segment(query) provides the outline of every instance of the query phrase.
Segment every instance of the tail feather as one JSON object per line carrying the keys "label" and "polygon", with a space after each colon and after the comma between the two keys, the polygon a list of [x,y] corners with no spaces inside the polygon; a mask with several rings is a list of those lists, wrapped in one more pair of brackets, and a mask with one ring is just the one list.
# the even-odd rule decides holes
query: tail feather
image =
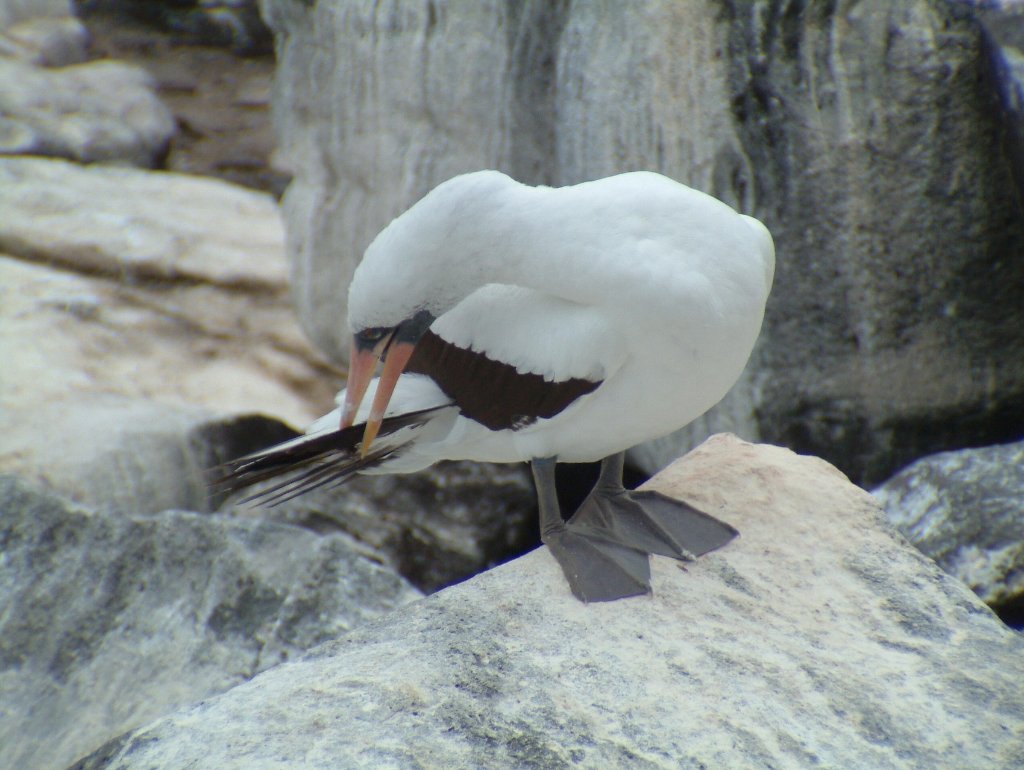
{"label": "tail feather", "polygon": [[243,499],[242,503],[254,502],[274,506],[323,486],[343,483],[356,474],[365,471],[401,454],[408,442],[388,442],[388,438],[402,429],[419,427],[427,423],[434,414],[448,408],[444,405],[384,418],[371,452],[363,458],[358,451],[364,430],[363,424],[298,437],[246,456],[229,461],[215,469],[217,477],[213,484],[222,492],[234,492],[258,483],[283,476],[282,480]]}

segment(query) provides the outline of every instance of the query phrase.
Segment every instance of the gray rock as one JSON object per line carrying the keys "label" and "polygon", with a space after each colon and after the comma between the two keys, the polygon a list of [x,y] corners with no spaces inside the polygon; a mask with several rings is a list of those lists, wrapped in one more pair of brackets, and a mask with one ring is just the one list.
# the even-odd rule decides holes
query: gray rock
{"label": "gray rock", "polygon": [[969,8],[923,0],[870,0],[853,8],[768,2],[532,3],[481,2],[457,6],[398,1],[382,14],[377,3],[263,1],[264,12],[278,39],[279,67],[274,104],[283,158],[296,176],[284,200],[297,302],[303,325],[318,345],[339,359],[345,355],[344,296],[351,272],[374,233],[431,187],[459,172],[492,166],[530,183],[567,184],[641,167],[656,170],[709,192],[765,220],[776,237],[780,264],[765,333],[746,376],[724,403],[674,439],[635,457],[652,471],[712,430],[727,428],[826,456],[858,481],[878,481],[915,457],[963,443],[1007,441],[1024,426],[1024,358],[1004,353],[1024,346],[1024,219],[1013,183],[980,29]]}
{"label": "gray rock", "polygon": [[[345,360],[348,348],[347,329],[335,320],[347,317],[347,285],[365,247],[380,229],[438,182],[462,172],[494,166],[507,140],[501,128],[509,114],[504,100],[511,87],[506,71],[510,57],[505,38],[529,27],[515,25],[513,5],[493,0],[461,4],[457,9],[446,6],[401,2],[379,17],[372,1],[312,6],[271,0],[262,4],[264,17],[275,32],[278,64],[274,88],[274,120],[281,142],[276,162],[295,176],[282,202],[287,227],[296,310],[311,339],[336,360]],[[321,311],[331,306],[330,319]]]}
{"label": "gray rock", "polygon": [[[428,593],[467,578],[536,546],[539,537],[535,493],[525,464],[504,465],[466,462],[445,462],[415,474],[358,477],[340,487],[319,489],[276,507],[242,506],[235,509],[238,515],[252,515],[299,524],[320,531],[339,529],[366,545],[416,587]],[[249,492],[233,496],[227,507]]]}
{"label": "gray rock", "polygon": [[29,64],[51,67],[61,67],[84,62],[87,58],[89,35],[83,24],[75,17],[68,15],[34,17],[6,26],[0,23],[0,56],[11,57]]}
{"label": "gray rock", "polygon": [[176,129],[174,117],[156,96],[150,76],[143,70],[121,62],[98,61],[51,69],[40,68],[14,59],[0,58],[0,155],[28,154],[64,157],[83,162],[113,162],[149,167],[160,165]]}
{"label": "gray rock", "polygon": [[61,18],[73,15],[72,0],[0,0],[0,28],[5,28],[24,21],[42,18]]}
{"label": "gray rock", "polygon": [[1006,127],[1005,142],[1009,155],[1013,162],[1014,177],[1019,190],[1024,190],[1024,5],[1016,0],[1009,0],[1005,2],[979,2],[968,0],[972,5],[976,5],[976,12],[983,25],[986,56],[991,68],[990,77],[998,94]]}
{"label": "gray rock", "polygon": [[170,511],[151,516],[106,516],[78,507],[5,476],[0,482],[0,697],[0,766],[7,768],[61,768],[118,734],[188,703],[228,689],[322,641],[334,638],[414,598],[418,594],[397,576],[365,557],[343,535],[321,536],[287,525]]}
{"label": "gray rock", "polygon": [[82,770],[170,767],[213,768],[506,768],[700,768],[1018,768],[1024,763],[1024,638],[1004,627],[970,591],[889,532],[874,500],[821,460],[718,435],[657,478],[657,487],[685,498],[737,526],[743,534],[729,546],[681,569],[669,560],[653,559],[653,597],[584,606],[572,598],[554,560],[542,550],[397,611],[208,701],[186,708],[111,742],[76,766]]}
{"label": "gray rock", "polygon": [[283,232],[277,205],[271,196],[215,179],[113,166],[84,166],[57,159],[13,157],[0,159],[0,206],[6,214],[0,224],[0,248],[7,253],[84,272],[123,277],[138,283],[148,280],[202,281],[237,288],[284,292],[287,286],[287,264],[282,260]]}
{"label": "gray rock", "polygon": [[272,54],[273,44],[272,35],[260,18],[257,0],[153,0],[143,3],[132,0],[91,0],[84,10],[87,15],[102,13],[115,18],[127,17],[139,20],[152,27],[161,29],[170,34],[175,41],[185,41],[194,45],[230,47],[234,53],[247,56]]}
{"label": "gray rock", "polygon": [[29,415],[23,412],[4,416],[0,460],[0,473],[16,474],[77,503],[102,512],[150,514],[174,508],[203,512],[213,509],[210,469],[229,457],[236,457],[295,435],[281,423],[254,416],[218,417],[202,409],[174,407],[147,399],[134,399],[108,393],[85,393],[73,398],[58,399],[33,409]]}
{"label": "gray rock", "polygon": [[1024,620],[1024,441],[1011,444],[937,454],[917,461],[873,491],[894,524],[911,542],[948,572],[966,583],[985,602],[1004,615]]}
{"label": "gray rock", "polygon": [[1024,306],[1018,299],[1024,284],[1024,222],[1012,175],[980,26],[967,10],[948,3],[870,1],[835,13],[795,13],[796,7],[756,3],[764,15],[736,11],[729,37],[734,105],[753,174],[747,180],[756,192],[779,246],[779,268],[760,364],[759,428],[763,437],[837,461],[844,471],[862,483],[879,482],[913,459],[939,450],[1015,439],[1023,427],[1024,358],[1005,354],[1024,345]]}

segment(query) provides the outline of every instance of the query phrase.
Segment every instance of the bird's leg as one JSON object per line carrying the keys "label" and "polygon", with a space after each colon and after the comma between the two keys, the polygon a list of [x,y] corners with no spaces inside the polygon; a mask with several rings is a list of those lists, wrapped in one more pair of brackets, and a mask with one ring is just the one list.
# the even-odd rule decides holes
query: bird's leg
{"label": "bird's leg", "polygon": [[627,491],[621,483],[625,453],[618,453],[603,460],[600,476],[591,493],[566,524],[570,530],[652,554],[664,555],[683,560],[690,560],[726,544],[739,533],[733,528],[684,502],[653,491]]}
{"label": "bird's leg", "polygon": [[541,538],[560,565],[575,596],[583,602],[606,601],[648,593],[650,572],[647,553],[585,532],[577,532],[571,523],[567,523],[562,519],[555,486],[555,458],[540,458],[532,461],[531,466],[538,493]]}

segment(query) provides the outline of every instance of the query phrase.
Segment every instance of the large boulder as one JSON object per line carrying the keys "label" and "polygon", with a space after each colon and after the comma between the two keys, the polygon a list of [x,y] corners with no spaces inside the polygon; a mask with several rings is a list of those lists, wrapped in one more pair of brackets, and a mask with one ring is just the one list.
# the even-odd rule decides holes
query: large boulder
{"label": "large boulder", "polygon": [[965,582],[984,601],[1010,621],[1024,626],[1024,442],[942,453],[917,460],[872,492],[885,509],[891,521],[911,542],[948,572]]}
{"label": "large boulder", "polygon": [[436,184],[457,173],[493,166],[529,183],[568,184],[637,168],[658,170],[764,219],[776,237],[780,265],[763,338],[745,377],[721,406],[673,439],[635,455],[650,471],[710,431],[727,428],[824,455],[860,481],[879,481],[914,458],[938,449],[1010,439],[1024,427],[1024,359],[1004,353],[1024,346],[1024,259],[1024,218],[1014,184],[986,43],[971,8],[926,0],[869,0],[851,8],[790,3],[672,1],[635,4],[393,3],[384,14],[372,0],[308,4],[263,0],[265,16],[277,34],[276,118],[284,159],[296,176],[284,201],[298,310],[304,326],[319,346],[340,360],[345,355],[344,298],[348,281],[368,242],[387,222]]}
{"label": "large boulder", "polygon": [[572,597],[556,563],[544,549],[404,608],[230,690],[120,737],[76,765],[79,770],[182,767],[223,769],[280,766],[367,768],[643,767],[790,768],[1014,768],[1023,763],[1024,638],[1003,626],[973,594],[890,531],[876,502],[825,462],[718,435],[651,482],[737,526],[742,535],[728,546],[684,567],[657,557],[653,564],[653,596],[585,606]]}
{"label": "large boulder", "polygon": [[171,510],[152,515],[107,515],[74,505],[11,477],[0,477],[0,701],[0,766],[7,768],[61,768],[124,731],[199,699],[226,690],[318,643],[338,636],[416,597],[419,593],[340,534],[322,536],[288,525]]}

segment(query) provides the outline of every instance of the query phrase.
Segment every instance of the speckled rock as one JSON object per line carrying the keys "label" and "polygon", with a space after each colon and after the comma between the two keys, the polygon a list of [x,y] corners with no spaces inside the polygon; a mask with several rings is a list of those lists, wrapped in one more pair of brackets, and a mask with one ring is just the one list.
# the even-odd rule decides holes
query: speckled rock
{"label": "speckled rock", "polygon": [[427,593],[463,580],[522,553],[539,542],[535,493],[526,464],[496,464],[465,462],[444,462],[414,474],[358,477],[339,487],[321,488],[276,507],[234,504],[252,490],[236,494],[221,507],[238,515],[255,516],[298,524],[322,531],[338,529],[370,547],[406,579]]}
{"label": "speckled rock", "polygon": [[874,490],[874,494],[886,511],[893,524],[926,555],[932,558],[945,570],[963,581],[994,609],[1024,625],[1024,441],[1011,444],[936,454],[917,461]]}
{"label": "speckled rock", "polygon": [[1005,627],[968,589],[891,532],[874,500],[821,460],[717,435],[652,481],[652,486],[684,498],[738,527],[742,535],[727,547],[681,569],[668,559],[653,559],[653,596],[586,606],[573,599],[554,560],[543,549],[391,614],[212,699],[193,705],[112,741],[76,766],[81,770],[152,768],[340,768],[765,768],[1016,768],[1024,764],[1024,638]]}
{"label": "speckled rock", "polygon": [[147,516],[105,515],[79,507],[9,477],[0,477],[0,707],[0,768],[62,768],[119,733],[190,702],[228,689],[324,640],[331,639],[416,597],[418,593],[391,571],[374,562],[342,535],[321,536],[287,525],[173,511]]}

